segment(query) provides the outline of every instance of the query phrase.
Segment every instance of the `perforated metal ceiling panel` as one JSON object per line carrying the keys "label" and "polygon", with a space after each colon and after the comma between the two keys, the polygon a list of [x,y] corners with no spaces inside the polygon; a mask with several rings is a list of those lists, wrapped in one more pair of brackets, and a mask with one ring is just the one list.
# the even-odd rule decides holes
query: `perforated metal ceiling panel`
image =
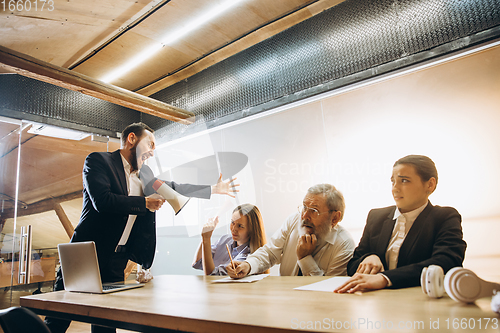
{"label": "perforated metal ceiling panel", "polygon": [[[469,46],[473,44],[500,36],[499,29],[492,29],[500,24],[500,0],[348,0],[203,71],[155,94],[152,97],[188,110],[197,115],[197,122],[189,127],[161,120],[154,124],[156,129],[161,128],[156,134],[160,139],[169,140],[205,128],[212,127],[347,84]],[[385,64],[390,64],[369,73],[365,71]],[[461,43],[450,43],[457,40]]]}
{"label": "perforated metal ceiling panel", "polygon": [[128,109],[65,89],[15,75],[0,75],[0,115],[36,121],[113,136],[131,122],[143,121],[155,129],[159,141],[172,139],[207,128],[213,127],[285,104],[394,70],[482,42],[500,37],[500,0],[348,0],[317,15],[156,94],[152,97],[195,113],[197,117],[195,124],[189,127]]}
{"label": "perforated metal ceiling panel", "polygon": [[0,115],[15,118],[44,123],[115,137],[130,123],[140,121],[142,113],[101,100],[84,94],[18,75],[7,74],[0,76]]}

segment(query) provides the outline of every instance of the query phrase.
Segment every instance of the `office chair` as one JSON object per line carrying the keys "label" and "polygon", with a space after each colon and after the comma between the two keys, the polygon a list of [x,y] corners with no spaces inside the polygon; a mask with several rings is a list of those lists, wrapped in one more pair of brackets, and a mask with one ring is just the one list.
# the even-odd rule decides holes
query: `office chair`
{"label": "office chair", "polygon": [[44,333],[51,333],[47,327],[39,317],[31,311],[25,308],[21,307],[10,307],[12,308],[4,309],[0,310],[0,325],[5,333],[31,333],[35,332]]}

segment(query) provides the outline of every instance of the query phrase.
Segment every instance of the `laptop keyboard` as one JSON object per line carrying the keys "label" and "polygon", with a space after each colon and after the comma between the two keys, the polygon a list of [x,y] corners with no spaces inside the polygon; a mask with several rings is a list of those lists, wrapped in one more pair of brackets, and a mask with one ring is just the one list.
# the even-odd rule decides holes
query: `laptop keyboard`
{"label": "laptop keyboard", "polygon": [[102,287],[104,291],[109,290],[111,290],[119,288],[122,288],[126,285],[103,285]]}

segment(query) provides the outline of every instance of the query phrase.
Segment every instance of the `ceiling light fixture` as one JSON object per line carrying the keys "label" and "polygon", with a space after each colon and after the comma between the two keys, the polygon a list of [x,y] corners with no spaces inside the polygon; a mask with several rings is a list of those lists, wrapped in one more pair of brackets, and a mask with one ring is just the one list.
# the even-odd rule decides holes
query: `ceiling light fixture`
{"label": "ceiling light fixture", "polygon": [[209,21],[213,19],[244,0],[226,0],[207,12],[196,17],[178,29],[168,33],[161,38],[159,42],[145,49],[121,66],[112,71],[102,78],[101,81],[108,83],[113,81],[127,73],[138,66],[157,53],[162,47],[173,43]]}
{"label": "ceiling light fixture", "polygon": [[79,141],[91,135],[92,134],[70,129],[64,128],[43,124],[35,123],[31,123],[32,127],[27,132],[31,134],[47,136],[57,138],[75,140]]}

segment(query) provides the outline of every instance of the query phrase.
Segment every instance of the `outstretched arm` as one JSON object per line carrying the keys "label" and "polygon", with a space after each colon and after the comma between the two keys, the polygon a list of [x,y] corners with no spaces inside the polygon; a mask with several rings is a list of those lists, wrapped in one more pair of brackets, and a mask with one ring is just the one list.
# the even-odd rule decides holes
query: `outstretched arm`
{"label": "outstretched arm", "polygon": [[225,183],[222,179],[222,174],[220,174],[220,176],[216,184],[212,186],[211,191],[212,194],[224,194],[234,198],[236,196],[232,194],[240,191],[235,188],[238,186],[240,186],[240,184],[233,184],[233,181],[237,178],[233,178],[226,182]]}

